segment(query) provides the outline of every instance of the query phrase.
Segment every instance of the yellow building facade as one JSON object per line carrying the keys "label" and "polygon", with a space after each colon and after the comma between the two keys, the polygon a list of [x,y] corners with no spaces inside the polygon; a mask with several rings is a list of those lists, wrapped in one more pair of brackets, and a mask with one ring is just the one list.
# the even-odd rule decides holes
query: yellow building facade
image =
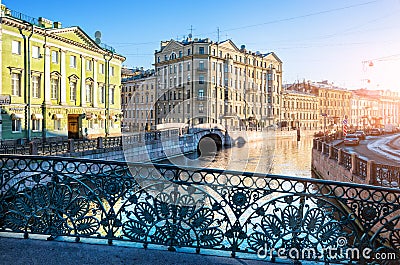
{"label": "yellow building facade", "polygon": [[121,73],[121,66],[125,58],[115,53],[114,49],[99,44],[94,41],[79,27],[62,27],[60,22],[53,22],[43,18],[35,19],[9,9],[2,5],[1,10],[0,37],[0,61],[2,72],[0,81],[1,129],[1,140],[15,140],[20,139],[29,141],[36,138],[45,140],[53,137],[68,138],[79,138],[115,135],[120,135],[121,108],[120,99]]}

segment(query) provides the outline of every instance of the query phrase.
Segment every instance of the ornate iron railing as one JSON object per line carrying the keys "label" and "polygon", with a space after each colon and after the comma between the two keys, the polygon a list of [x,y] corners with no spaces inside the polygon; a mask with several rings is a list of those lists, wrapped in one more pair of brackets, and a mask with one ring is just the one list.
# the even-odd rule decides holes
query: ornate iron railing
{"label": "ornate iron railing", "polygon": [[350,170],[352,167],[352,162],[351,164],[352,159],[351,158],[351,154],[350,154],[346,152],[341,152],[341,163],[346,169]]}
{"label": "ornate iron railing", "polygon": [[[110,245],[115,240],[139,242],[146,248],[150,245],[166,245],[170,251],[180,248],[191,249],[198,253],[205,249],[228,251],[233,256],[240,256],[243,252],[247,257],[260,255],[269,260],[275,260],[283,254],[296,260],[312,260],[332,263],[373,264],[376,253],[384,253],[396,261],[400,258],[400,190],[387,188],[312,179],[196,168],[183,168],[170,165],[125,163],[121,162],[52,157],[0,155],[0,231],[23,233],[27,239],[31,233],[48,235],[50,239],[60,236],[71,236],[78,241],[82,238],[107,239]],[[333,255],[325,250],[340,249],[342,255]]]}
{"label": "ornate iron railing", "polygon": [[69,152],[69,146],[68,142],[64,142],[62,141],[60,142],[38,142],[37,145],[37,151],[39,155],[61,155]]}
{"label": "ornate iron railing", "polygon": [[14,154],[29,155],[30,153],[30,145],[25,143],[26,144],[13,144],[9,145],[5,144],[0,145],[0,154]]}
{"label": "ornate iron railing", "polygon": [[336,147],[332,147],[332,152],[331,159],[336,160],[334,161],[338,161],[338,148]]}
{"label": "ornate iron railing", "polygon": [[383,186],[395,187],[400,188],[400,167],[396,167],[387,165],[377,164],[374,169],[376,175],[376,179],[377,183]]}
{"label": "ornate iron railing", "polygon": [[[348,170],[352,170],[352,175],[356,176],[363,180],[369,179],[370,183],[371,184],[389,187],[400,188],[400,166],[391,166],[373,162],[369,166],[367,160],[355,156],[352,158],[351,154],[334,146],[332,148],[330,159],[338,161],[338,165],[342,166]],[[324,146],[324,150],[323,154],[327,156],[327,151],[329,147],[322,139],[318,138],[313,140],[313,149],[318,151],[322,151],[322,146]],[[353,166],[353,159],[355,160],[354,163],[354,169]],[[370,168],[370,172],[368,172],[368,168]]]}
{"label": "ornate iron railing", "polygon": [[108,138],[104,138],[103,143],[103,148],[110,149],[116,149],[121,150],[122,148],[122,137],[106,137]]}
{"label": "ornate iron railing", "polygon": [[364,179],[368,178],[367,177],[367,162],[365,160],[361,159],[358,157],[356,157],[355,160],[355,170],[354,174],[355,174],[360,177]]}
{"label": "ornate iron railing", "polygon": [[98,148],[97,139],[82,139],[80,140],[74,140],[74,149],[79,152],[81,152],[90,150],[94,150]]}

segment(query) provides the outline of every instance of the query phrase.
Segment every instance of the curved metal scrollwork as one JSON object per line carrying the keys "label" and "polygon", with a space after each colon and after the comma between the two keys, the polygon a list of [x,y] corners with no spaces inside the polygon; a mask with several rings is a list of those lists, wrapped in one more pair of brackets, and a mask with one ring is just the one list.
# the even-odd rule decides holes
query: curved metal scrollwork
{"label": "curved metal scrollwork", "polygon": [[[66,158],[0,155],[0,231],[24,233],[27,238],[29,234],[43,234],[54,238],[58,236],[72,236],[78,240],[83,237],[108,239],[110,244],[115,240],[141,242],[146,247],[152,244],[168,246],[171,251],[183,247],[194,248],[196,252],[206,249],[229,251],[233,256],[243,253],[264,256],[273,260],[280,257],[280,250],[291,251],[296,254],[291,259],[344,263],[354,262],[368,264],[377,261],[370,257],[350,257],[343,254],[333,256],[323,251],[333,248],[353,253],[369,247],[373,253],[393,253],[398,260],[400,253],[400,190],[319,180],[207,169],[179,168],[171,165],[131,164],[120,162]],[[314,250],[304,255],[304,250]]]}

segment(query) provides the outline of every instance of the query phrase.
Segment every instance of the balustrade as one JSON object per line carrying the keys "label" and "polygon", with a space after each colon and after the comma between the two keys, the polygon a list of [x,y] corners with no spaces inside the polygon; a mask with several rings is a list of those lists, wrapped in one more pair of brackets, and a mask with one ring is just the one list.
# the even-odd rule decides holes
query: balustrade
{"label": "balustrade", "polygon": [[97,240],[106,239],[110,245],[115,241],[139,242],[146,248],[152,245],[165,245],[170,251],[180,247],[197,252],[216,250],[215,254],[226,251],[234,257],[242,254],[249,258],[267,252],[266,259],[274,261],[279,249],[301,253],[306,249],[315,251],[316,255],[300,255],[295,259],[332,263],[374,264],[364,256],[329,255],[327,249],[340,249],[352,255],[356,252],[361,253],[369,247],[371,253],[392,253],[395,260],[400,260],[400,244],[398,240],[400,232],[400,190],[389,188],[306,178],[289,177],[274,175],[184,167],[166,165],[52,157],[0,155],[0,232],[23,233],[26,239],[32,234],[46,235],[51,239],[61,236],[72,237],[78,242],[82,237]]}

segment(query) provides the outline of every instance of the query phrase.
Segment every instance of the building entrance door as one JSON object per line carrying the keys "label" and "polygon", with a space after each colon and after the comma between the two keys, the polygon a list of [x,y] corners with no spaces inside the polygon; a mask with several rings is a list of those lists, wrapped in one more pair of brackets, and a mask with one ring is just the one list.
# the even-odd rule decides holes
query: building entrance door
{"label": "building entrance door", "polygon": [[77,139],[79,139],[79,114],[69,114],[68,117],[68,138]]}

